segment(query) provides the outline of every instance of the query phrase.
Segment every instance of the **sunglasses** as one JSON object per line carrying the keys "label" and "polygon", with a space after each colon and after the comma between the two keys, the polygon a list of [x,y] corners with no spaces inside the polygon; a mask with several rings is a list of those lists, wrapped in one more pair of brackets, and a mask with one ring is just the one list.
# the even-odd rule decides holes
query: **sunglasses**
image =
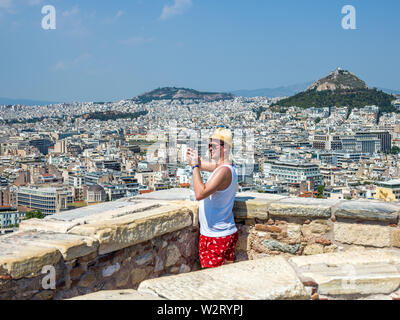
{"label": "sunglasses", "polygon": [[212,144],[214,143],[209,143],[208,147],[213,149],[213,150],[217,149],[218,146],[224,146],[224,143],[222,142],[219,144],[214,144],[216,143]]}

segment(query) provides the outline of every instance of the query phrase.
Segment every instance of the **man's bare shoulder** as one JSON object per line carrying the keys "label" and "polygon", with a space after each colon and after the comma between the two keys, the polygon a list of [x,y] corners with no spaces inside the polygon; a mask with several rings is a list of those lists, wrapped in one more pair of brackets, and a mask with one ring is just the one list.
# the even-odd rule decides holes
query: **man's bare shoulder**
{"label": "man's bare shoulder", "polygon": [[232,178],[231,170],[228,167],[224,166],[220,168],[218,168],[217,174],[219,182],[218,185],[219,185],[218,188],[219,191],[224,190],[231,184]]}
{"label": "man's bare shoulder", "polygon": [[230,168],[229,168],[225,166],[221,166],[221,167],[217,169],[217,172],[220,174],[227,176],[231,176],[231,172]]}

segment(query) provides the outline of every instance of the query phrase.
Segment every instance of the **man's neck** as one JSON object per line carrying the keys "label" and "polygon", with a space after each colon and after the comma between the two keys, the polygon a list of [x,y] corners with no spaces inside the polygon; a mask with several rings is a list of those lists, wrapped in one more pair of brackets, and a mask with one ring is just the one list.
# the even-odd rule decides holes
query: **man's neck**
{"label": "man's neck", "polygon": [[218,162],[217,164],[217,168],[223,165],[230,164],[231,164],[231,162],[229,158],[225,159],[223,156]]}

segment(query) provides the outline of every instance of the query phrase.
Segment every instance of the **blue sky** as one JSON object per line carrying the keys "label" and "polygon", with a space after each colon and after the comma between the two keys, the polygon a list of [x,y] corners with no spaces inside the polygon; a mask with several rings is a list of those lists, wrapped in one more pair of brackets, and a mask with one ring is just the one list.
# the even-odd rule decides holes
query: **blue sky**
{"label": "blue sky", "polygon": [[[0,0],[0,97],[23,98],[57,101],[111,101],[129,98],[158,87],[179,86],[210,91],[226,91],[275,87],[305,82],[321,78],[339,66],[355,73],[370,86],[400,89],[400,18],[400,0],[352,0],[344,1],[328,0],[157,0]],[[356,8],[357,30],[344,30],[340,24],[344,16],[341,12],[343,5],[352,5]],[[43,30],[41,26],[43,15],[40,11],[44,5],[53,5],[56,10],[56,30]]]}

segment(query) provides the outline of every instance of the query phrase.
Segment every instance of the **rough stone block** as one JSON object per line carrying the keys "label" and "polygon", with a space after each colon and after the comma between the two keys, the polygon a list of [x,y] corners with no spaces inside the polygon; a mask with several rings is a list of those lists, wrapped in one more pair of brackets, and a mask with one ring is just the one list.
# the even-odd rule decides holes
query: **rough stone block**
{"label": "rough stone block", "polygon": [[287,198],[279,201],[270,203],[269,208],[269,217],[296,217],[319,218],[330,218],[331,214],[331,207],[338,203],[338,201],[332,200],[310,199],[306,198]]}
{"label": "rough stone block", "polygon": [[184,264],[182,264],[179,270],[179,273],[187,273],[191,271],[191,269],[188,265]]}
{"label": "rough stone block", "polygon": [[161,206],[165,202],[147,201],[125,201],[115,201],[98,204],[64,212],[59,214],[48,216],[44,219],[32,219],[21,222],[19,229],[21,231],[39,231],[46,232],[67,233],[76,226],[88,224],[134,214],[139,214]]}
{"label": "rough stone block", "polygon": [[318,293],[325,295],[357,295],[386,294],[392,292],[398,288],[400,284],[400,273],[397,268],[400,262],[400,254],[393,250],[376,249],[372,250],[349,251],[309,256],[294,257],[288,260],[295,269],[300,277],[311,279],[318,284]]}
{"label": "rough stone block", "polygon": [[321,237],[319,238],[315,238],[315,243],[320,244],[326,246],[332,245],[331,244],[331,240],[330,240],[326,238]]}
{"label": "rough stone block", "polygon": [[158,272],[164,270],[165,266],[164,264],[165,264],[163,259],[161,257],[157,256],[156,257],[154,271],[154,272]]}
{"label": "rough stone block", "polygon": [[295,239],[296,239],[300,238],[301,234],[301,226],[297,224],[288,224],[287,227],[287,234],[288,238]]}
{"label": "rough stone block", "polygon": [[262,243],[265,247],[272,251],[278,251],[285,252],[289,253],[294,254],[299,250],[300,246],[300,244],[296,244],[292,245],[285,244],[275,240],[263,240]]}
{"label": "rough stone block", "polygon": [[117,200],[119,201],[107,202],[64,212],[60,214],[48,216],[42,221],[65,221],[76,222],[80,224],[86,224],[102,220],[112,219],[134,214],[141,215],[151,210],[162,206],[168,204],[168,202],[162,201],[145,201]]}
{"label": "rough stone block", "polygon": [[19,232],[15,234],[10,234],[7,238],[15,244],[20,244],[21,246],[34,244],[35,246],[58,249],[62,255],[65,261],[73,260],[77,258],[97,252],[98,246],[98,241],[92,238],[82,236],[49,232],[35,232],[30,231],[26,232]]}
{"label": "rough stone block", "polygon": [[92,237],[98,240],[100,244],[99,249],[99,254],[103,254],[119,250],[133,245],[139,243],[147,241],[159,236],[179,230],[192,225],[192,217],[189,209],[178,205],[169,205],[140,213],[129,215],[108,220],[105,220],[75,227],[68,232],[71,234],[75,234]]}
{"label": "rough stone block", "polygon": [[107,278],[111,277],[120,270],[121,267],[119,263],[117,261],[117,263],[110,265],[105,266],[102,270],[102,276],[103,278]]}
{"label": "rough stone block", "polygon": [[338,246],[334,244],[327,246],[324,247],[324,253],[332,253],[337,251],[338,250]]}
{"label": "rough stone block", "polygon": [[320,244],[310,244],[305,247],[303,253],[305,255],[311,255],[322,254],[324,251],[323,246]]}
{"label": "rough stone block", "polygon": [[400,229],[394,228],[392,230],[392,246],[396,247],[400,247]]}
{"label": "rough stone block", "polygon": [[185,247],[183,251],[183,256],[187,258],[192,257],[195,253],[196,249],[198,246],[198,238],[194,236],[191,236],[187,241]]}
{"label": "rough stone block", "polygon": [[250,219],[256,218],[264,220],[268,220],[268,201],[263,200],[259,199],[251,199],[245,198],[239,197],[241,198],[236,198],[234,206],[233,211],[235,218]]}
{"label": "rough stone block", "polygon": [[132,270],[131,275],[131,281],[132,285],[135,285],[143,281],[147,276],[147,274],[146,269],[142,268],[136,268]]}
{"label": "rough stone block", "polygon": [[334,225],[334,237],[335,241],[341,242],[347,244],[353,244],[365,246],[380,247],[389,247],[391,244],[391,228],[389,227],[373,225],[368,225],[336,222]]}
{"label": "rough stone block", "polygon": [[302,233],[305,237],[311,237],[315,235],[321,235],[325,234],[330,231],[330,228],[328,224],[327,220],[315,220],[310,223],[306,224],[301,227]]}
{"label": "rough stone block", "polygon": [[398,219],[398,214],[400,210],[398,206],[393,205],[389,203],[374,201],[361,200],[359,201],[345,201],[341,203],[333,209],[333,213],[336,218],[353,219],[359,220],[374,221],[378,221],[390,223],[397,223]]}
{"label": "rough stone block", "polygon": [[96,278],[94,274],[90,273],[85,273],[87,274],[84,274],[78,284],[79,287],[87,288],[91,286],[96,282]]}
{"label": "rough stone block", "polygon": [[72,280],[76,280],[80,278],[83,273],[85,272],[84,267],[83,269],[80,265],[79,267],[73,268],[70,273],[70,277]]}
{"label": "rough stone block", "polygon": [[172,266],[177,263],[181,256],[181,254],[177,246],[173,244],[171,244],[167,249],[166,259],[165,266],[168,267]]}
{"label": "rough stone block", "polygon": [[300,299],[307,299],[309,296],[300,280],[297,277],[293,269],[283,257],[269,257],[261,259],[241,262],[225,265],[220,267],[182,274],[143,281],[140,285],[138,291],[144,293],[150,293],[173,300],[259,300]]}
{"label": "rough stone block", "polygon": [[172,201],[169,203],[177,204],[189,208],[192,213],[193,226],[195,227],[199,227],[199,203],[198,201],[194,201],[187,200],[183,201]]}
{"label": "rough stone block", "polygon": [[179,272],[179,267],[175,266],[173,267],[171,267],[169,271],[169,273],[174,274],[178,274]]}
{"label": "rough stone block", "polygon": [[280,227],[268,225],[262,224],[256,224],[255,227],[256,230],[259,230],[268,232],[277,233],[281,233],[282,231],[282,229]]}
{"label": "rough stone block", "polygon": [[135,257],[135,260],[136,264],[141,265],[147,264],[148,263],[152,260],[154,255],[153,252],[147,252],[139,256]]}
{"label": "rough stone block", "polygon": [[55,248],[51,248],[36,246],[34,243],[30,244],[24,243],[23,245],[16,243],[13,239],[3,235],[0,239],[0,274],[4,276],[10,276],[14,279],[19,279],[40,272],[44,266],[49,265],[55,266],[57,262],[61,259],[61,253]]}
{"label": "rough stone block", "polygon": [[241,251],[247,251],[251,249],[251,240],[250,233],[248,232],[244,232],[243,230],[239,232],[239,236],[235,249]]}
{"label": "rough stone block", "polygon": [[130,281],[130,273],[128,269],[126,267],[125,269],[121,269],[116,275],[116,284],[117,288],[122,288],[127,286]]}

